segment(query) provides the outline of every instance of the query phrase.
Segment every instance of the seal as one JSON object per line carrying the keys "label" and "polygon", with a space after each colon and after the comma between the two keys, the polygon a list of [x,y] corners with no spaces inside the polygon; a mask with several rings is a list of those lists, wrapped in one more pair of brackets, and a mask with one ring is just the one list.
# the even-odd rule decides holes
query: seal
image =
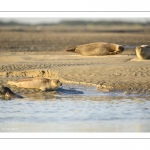
{"label": "seal", "polygon": [[18,95],[11,91],[12,90],[7,87],[4,87],[2,84],[0,87],[0,94],[1,94],[3,99],[8,99],[9,100],[13,98],[24,98],[22,96]]}
{"label": "seal", "polygon": [[8,81],[7,84],[12,85],[14,85],[18,87],[27,88],[32,88],[39,89],[43,91],[48,91],[55,90],[60,86],[63,84],[57,79],[40,78],[23,78],[25,79],[20,79],[16,81]]}
{"label": "seal", "polygon": [[136,54],[139,59],[150,59],[150,46],[148,45],[140,45],[142,46],[137,46],[136,49]]}
{"label": "seal", "polygon": [[65,50],[63,51],[70,52],[74,52],[80,54],[84,56],[98,56],[109,55],[113,55],[121,53],[124,51],[124,47],[121,45],[116,44],[112,43],[98,42],[94,43],[91,43],[78,46],[70,49]]}

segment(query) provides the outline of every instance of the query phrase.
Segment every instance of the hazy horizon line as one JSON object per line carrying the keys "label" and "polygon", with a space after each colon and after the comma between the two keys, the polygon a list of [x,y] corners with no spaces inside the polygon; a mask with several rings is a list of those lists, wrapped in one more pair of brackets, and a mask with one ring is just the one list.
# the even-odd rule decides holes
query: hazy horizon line
{"label": "hazy horizon line", "polygon": [[12,22],[21,23],[34,25],[35,24],[44,23],[42,24],[47,23],[59,23],[63,21],[89,21],[93,22],[102,21],[117,21],[124,22],[143,23],[150,22],[150,18],[0,18],[0,21],[2,21],[6,23],[8,22]]}

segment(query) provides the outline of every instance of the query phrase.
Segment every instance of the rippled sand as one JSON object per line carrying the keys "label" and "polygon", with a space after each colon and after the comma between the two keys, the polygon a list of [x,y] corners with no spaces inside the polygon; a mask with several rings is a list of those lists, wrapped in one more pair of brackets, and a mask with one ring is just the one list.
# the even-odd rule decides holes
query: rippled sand
{"label": "rippled sand", "polygon": [[[89,85],[93,85],[97,87],[98,91],[108,92],[113,91],[121,91],[127,93],[141,93],[150,94],[150,84],[149,80],[150,72],[150,68],[149,64],[150,60],[138,60],[135,55],[123,55],[97,56],[81,56],[73,53],[72,55],[66,55],[65,56],[66,52],[59,52],[58,50],[57,54],[52,52],[43,55],[38,53],[34,53],[28,52],[24,53],[18,52],[14,52],[1,53],[0,60],[0,84],[10,87],[7,84],[7,80],[15,80],[19,78],[32,77],[39,77],[56,78],[60,79],[64,83],[71,83]],[[12,87],[11,88],[16,89]],[[35,92],[35,90],[32,91]]]}

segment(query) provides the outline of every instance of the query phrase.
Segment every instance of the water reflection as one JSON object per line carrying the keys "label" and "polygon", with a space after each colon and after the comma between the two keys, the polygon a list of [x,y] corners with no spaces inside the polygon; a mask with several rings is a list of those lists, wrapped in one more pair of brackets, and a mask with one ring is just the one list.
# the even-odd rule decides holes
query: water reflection
{"label": "water reflection", "polygon": [[59,88],[57,91],[58,93],[63,94],[70,94],[68,95],[73,94],[84,94],[84,92],[79,90],[77,90],[74,88],[64,89],[66,88]]}
{"label": "water reflection", "polygon": [[[57,91],[45,92],[23,91],[26,98],[22,99],[14,99],[10,101],[6,101],[0,100],[0,123],[2,124],[6,121],[11,122],[13,121],[18,122],[18,131],[38,131],[45,132],[43,131],[66,132],[83,132],[93,132],[91,131],[100,132],[142,132],[140,131],[146,132],[150,131],[149,127],[150,123],[150,101],[148,95],[138,95],[134,94],[126,95],[123,93],[104,93],[98,92],[95,88],[79,86],[63,86],[63,88],[59,88]],[[10,132],[5,130],[0,129],[1,132]]]}

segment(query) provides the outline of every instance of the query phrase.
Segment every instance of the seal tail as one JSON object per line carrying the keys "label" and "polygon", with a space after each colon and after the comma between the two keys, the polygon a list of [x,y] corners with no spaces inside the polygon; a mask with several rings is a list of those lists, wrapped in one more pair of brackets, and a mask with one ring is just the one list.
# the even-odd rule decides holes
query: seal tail
{"label": "seal tail", "polygon": [[64,51],[69,52],[75,52],[76,47],[74,48],[72,48],[64,50]]}

